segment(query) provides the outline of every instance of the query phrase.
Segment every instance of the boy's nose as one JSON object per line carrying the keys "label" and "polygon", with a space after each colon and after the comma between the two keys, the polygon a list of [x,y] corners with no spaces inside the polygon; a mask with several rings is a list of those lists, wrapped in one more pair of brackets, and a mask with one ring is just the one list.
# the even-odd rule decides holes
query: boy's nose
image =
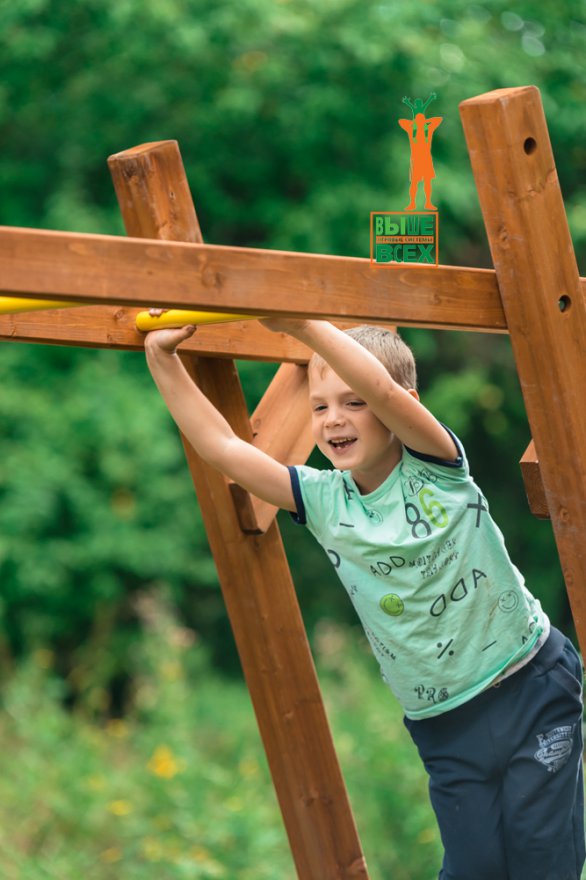
{"label": "boy's nose", "polygon": [[341,425],[344,421],[344,415],[342,411],[334,408],[330,408],[328,412],[328,417],[326,421],[327,426]]}

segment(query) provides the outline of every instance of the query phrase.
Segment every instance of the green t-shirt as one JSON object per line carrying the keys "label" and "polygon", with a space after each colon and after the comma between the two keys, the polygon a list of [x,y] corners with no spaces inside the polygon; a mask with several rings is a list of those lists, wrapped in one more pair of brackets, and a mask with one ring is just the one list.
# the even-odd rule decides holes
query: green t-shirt
{"label": "green t-shirt", "polygon": [[463,704],[489,686],[507,668],[523,659],[532,649],[548,623],[540,604],[526,589],[521,574],[509,558],[502,534],[490,516],[486,500],[470,476],[466,459],[459,443],[460,457],[456,462],[445,462],[404,448],[401,460],[386,479],[374,492],[362,496],[349,471],[319,470],[305,466],[290,469],[298,522],[306,524],[328,555],[351,598],[381,668],[382,677],[395,694],[409,719],[432,717]]}

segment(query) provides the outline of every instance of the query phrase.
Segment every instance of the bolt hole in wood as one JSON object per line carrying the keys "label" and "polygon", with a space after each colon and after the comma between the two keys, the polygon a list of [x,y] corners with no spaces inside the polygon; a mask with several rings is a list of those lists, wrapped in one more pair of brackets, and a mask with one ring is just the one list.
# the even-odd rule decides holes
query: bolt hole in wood
{"label": "bolt hole in wood", "polygon": [[566,295],[562,295],[558,301],[559,310],[563,313],[569,311],[572,302],[570,297]]}
{"label": "bolt hole in wood", "polygon": [[529,137],[524,140],[523,148],[526,154],[530,155],[536,151],[537,145],[536,141],[533,137]]}

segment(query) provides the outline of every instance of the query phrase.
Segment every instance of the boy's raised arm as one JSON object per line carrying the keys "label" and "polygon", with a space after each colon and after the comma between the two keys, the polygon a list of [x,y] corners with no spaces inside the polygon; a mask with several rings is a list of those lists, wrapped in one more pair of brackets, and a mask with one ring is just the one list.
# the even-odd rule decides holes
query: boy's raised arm
{"label": "boy's raised arm", "polygon": [[286,332],[303,342],[320,355],[340,378],[360,397],[365,401],[380,421],[399,438],[403,444],[419,452],[453,462],[459,454],[452,437],[433,415],[420,403],[415,389],[407,390],[394,381],[381,362],[361,345],[342,331],[326,321],[287,319],[266,319],[261,322],[270,329]]}
{"label": "boy's raised arm", "polygon": [[191,379],[176,352],[177,346],[191,336],[195,329],[192,325],[178,329],[168,329],[152,331],[145,338],[145,351],[148,365],[154,380],[180,430],[201,457],[244,488],[275,506],[292,511],[296,510],[288,469],[262,451],[237,436],[221,413],[210,402]]}

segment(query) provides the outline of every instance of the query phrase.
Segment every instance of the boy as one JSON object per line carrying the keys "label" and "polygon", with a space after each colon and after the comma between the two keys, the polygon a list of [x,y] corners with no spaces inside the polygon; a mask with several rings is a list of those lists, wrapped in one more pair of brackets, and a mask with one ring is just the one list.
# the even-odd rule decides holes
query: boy
{"label": "boy", "polygon": [[239,438],[189,378],[174,350],[195,328],[150,332],[145,345],[150,370],[178,425],[201,456],[252,493],[292,513],[322,544],[352,599],[385,679],[405,711],[405,722],[430,777],[430,794],[444,845],[443,880],[578,880],[584,863],[581,662],[570,642],[551,626],[538,601],[526,590],[521,576],[508,557],[501,534],[491,518],[485,498],[473,482],[459,440],[418,401],[414,357],[397,335],[371,326],[343,333],[325,321],[268,319],[262,322],[270,329],[289,333],[314,350],[308,373],[314,438],[335,469],[287,468]]}

